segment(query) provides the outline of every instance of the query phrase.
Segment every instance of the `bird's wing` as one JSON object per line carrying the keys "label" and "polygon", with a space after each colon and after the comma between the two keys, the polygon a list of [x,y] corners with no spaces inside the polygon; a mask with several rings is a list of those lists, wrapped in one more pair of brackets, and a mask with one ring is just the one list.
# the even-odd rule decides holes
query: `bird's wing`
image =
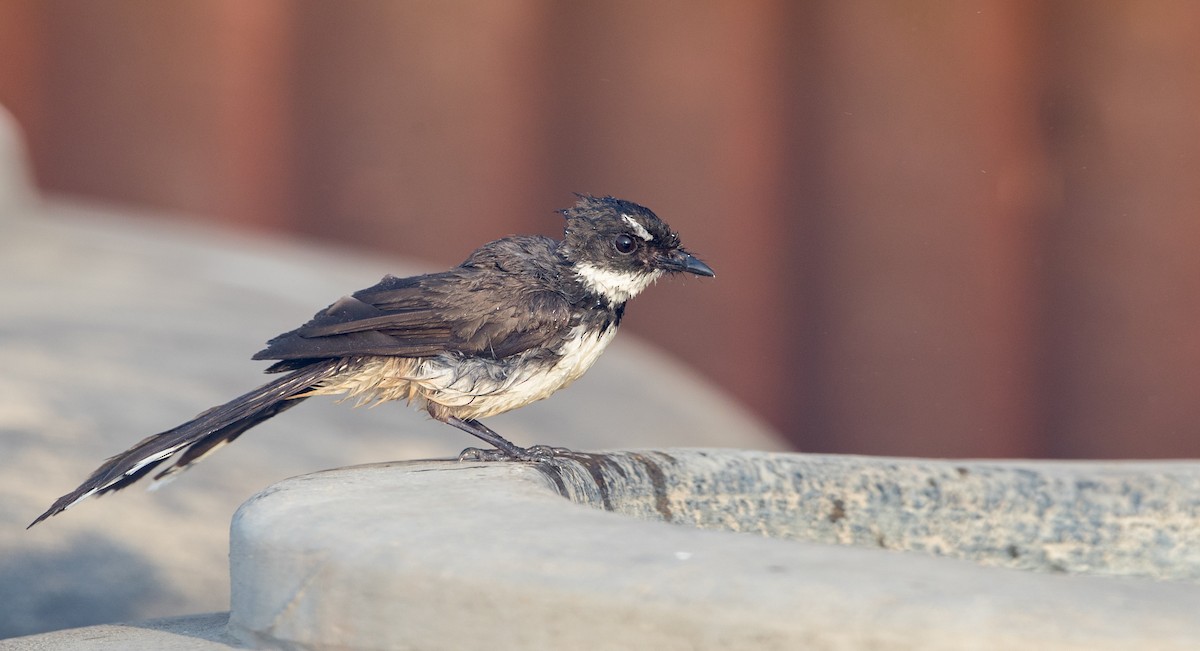
{"label": "bird's wing", "polygon": [[477,268],[460,267],[447,272],[406,278],[386,277],[378,284],[335,302],[303,326],[273,339],[253,358],[283,361],[268,370],[286,370],[294,366],[287,361],[366,355],[421,357],[447,352],[503,358],[540,346],[552,346],[566,336],[571,326],[571,305],[566,296],[518,276],[483,272]]}

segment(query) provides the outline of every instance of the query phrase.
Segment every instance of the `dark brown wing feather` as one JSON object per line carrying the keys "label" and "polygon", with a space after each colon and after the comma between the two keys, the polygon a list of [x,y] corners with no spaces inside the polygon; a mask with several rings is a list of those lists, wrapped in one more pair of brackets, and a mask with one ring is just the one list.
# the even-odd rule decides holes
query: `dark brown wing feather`
{"label": "dark brown wing feather", "polygon": [[282,360],[268,371],[295,369],[295,361],[366,355],[421,357],[450,352],[501,359],[538,346],[556,347],[571,327],[571,298],[563,294],[554,281],[559,273],[551,239],[530,237],[504,239],[485,246],[458,268],[441,273],[403,278],[388,276],[374,286],[338,300],[301,327],[272,339],[254,359]]}

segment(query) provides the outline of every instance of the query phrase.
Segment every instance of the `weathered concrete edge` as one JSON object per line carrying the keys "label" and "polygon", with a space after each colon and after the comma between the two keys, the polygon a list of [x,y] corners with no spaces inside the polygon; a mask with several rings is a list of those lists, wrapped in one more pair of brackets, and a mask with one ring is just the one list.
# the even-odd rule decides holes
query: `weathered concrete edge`
{"label": "weathered concrete edge", "polygon": [[234,518],[231,545],[233,584],[231,630],[244,639],[286,647],[421,648],[715,648],[752,644],[757,648],[886,648],[902,649],[1133,648],[1200,648],[1200,623],[1193,614],[1200,587],[1190,583],[1029,573],[915,554],[776,540],[648,522],[582,507],[560,498],[560,489],[540,470],[519,464],[425,463],[375,465],[325,472],[282,482],[247,502]]}
{"label": "weathered concrete edge", "polygon": [[534,466],[553,482],[561,494],[576,502],[639,517],[727,531],[757,532],[775,538],[929,553],[993,566],[1053,572],[1200,581],[1200,463],[1184,462],[977,461],[682,449],[662,451],[624,451],[601,454],[575,453]]}

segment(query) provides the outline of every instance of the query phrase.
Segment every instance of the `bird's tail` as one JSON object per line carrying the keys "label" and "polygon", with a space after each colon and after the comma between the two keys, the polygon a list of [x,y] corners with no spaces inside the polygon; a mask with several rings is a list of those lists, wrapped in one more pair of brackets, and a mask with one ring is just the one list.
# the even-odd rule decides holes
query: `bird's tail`
{"label": "bird's tail", "polygon": [[29,527],[63,511],[88,497],[122,489],[144,477],[164,462],[174,457],[173,463],[153,476],[157,482],[186,469],[252,427],[297,404],[309,396],[305,393],[338,370],[338,360],[326,360],[305,366],[217,407],[208,410],[180,426],[148,437],[124,452],[110,458],[96,470],[79,487],[55,501],[51,507],[32,522]]}

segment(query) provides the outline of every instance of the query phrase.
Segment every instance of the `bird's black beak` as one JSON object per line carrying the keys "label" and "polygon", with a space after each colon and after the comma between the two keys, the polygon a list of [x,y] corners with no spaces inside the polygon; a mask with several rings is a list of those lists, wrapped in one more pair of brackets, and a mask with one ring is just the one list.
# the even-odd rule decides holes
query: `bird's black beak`
{"label": "bird's black beak", "polygon": [[660,265],[665,271],[674,272],[686,272],[700,276],[715,277],[715,272],[706,264],[683,249],[676,249],[667,255],[659,258]]}

